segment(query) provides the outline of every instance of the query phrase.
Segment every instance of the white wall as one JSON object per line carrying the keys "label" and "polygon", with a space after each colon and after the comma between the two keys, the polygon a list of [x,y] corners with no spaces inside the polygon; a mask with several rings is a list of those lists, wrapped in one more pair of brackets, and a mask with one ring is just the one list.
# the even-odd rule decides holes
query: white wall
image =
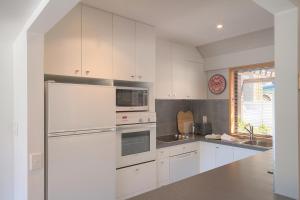
{"label": "white wall", "polygon": [[30,154],[39,153],[44,157],[44,114],[43,101],[44,97],[43,90],[44,85],[43,78],[43,35],[47,31],[79,2],[79,0],[44,0],[37,8],[27,22],[15,43],[14,48],[14,71],[13,75],[14,79],[14,118],[18,125],[18,134],[15,138],[14,157],[15,155],[15,177],[14,186],[15,200],[40,200],[44,199],[44,168],[39,169],[32,171],[29,170],[30,162]]}
{"label": "white wall", "polygon": [[14,199],[17,200],[27,199],[28,175],[28,161],[27,157],[28,153],[27,142],[27,128],[28,130],[27,121],[28,114],[27,111],[27,61],[27,34],[22,34],[16,41],[14,45],[14,70],[13,74],[14,78],[14,120],[16,124],[17,128],[17,132],[14,139],[14,195],[15,193]]}
{"label": "white wall", "polygon": [[274,46],[264,46],[266,47],[262,47],[243,51],[212,57],[205,58],[205,71],[221,69],[232,67],[235,67],[253,64],[262,63],[267,62],[274,61]]}
{"label": "white wall", "polygon": [[259,47],[261,48],[250,49],[232,53],[220,55],[212,57],[208,57],[204,59],[204,64],[207,75],[207,83],[209,79],[213,74],[222,74],[226,78],[227,84],[226,90],[220,95],[215,95],[210,92],[206,84],[207,91],[207,95],[208,99],[229,99],[229,74],[228,69],[232,67],[236,67],[254,64],[267,62],[274,61],[274,46]]}
{"label": "white wall", "polygon": [[298,46],[299,39],[298,26],[298,11],[296,8],[287,11],[283,11],[279,13],[275,14],[275,63],[276,77],[275,81],[276,86],[275,101],[275,171],[274,175],[275,183],[275,192],[295,199],[299,197],[299,135],[298,125],[299,119],[298,106],[298,57],[299,53]]}
{"label": "white wall", "polygon": [[[28,102],[28,116],[30,116],[28,119],[28,149],[29,155],[35,153],[41,154],[43,158],[44,156],[44,115],[44,86],[43,82],[44,80],[43,76],[44,76],[43,63],[44,37],[43,35],[39,34],[28,33],[27,42],[28,40],[28,64],[27,68],[28,74],[28,78],[27,82],[28,86],[27,94]],[[28,200],[40,200],[44,198],[44,166],[40,169],[29,171],[28,190]],[[40,84],[35,84],[39,82]]]}
{"label": "white wall", "polygon": [[12,45],[6,42],[4,37],[4,39],[0,41],[1,45],[0,46],[0,91],[1,95],[0,102],[0,199],[7,200],[13,200],[13,83],[12,74],[13,70],[12,61],[13,60]]}

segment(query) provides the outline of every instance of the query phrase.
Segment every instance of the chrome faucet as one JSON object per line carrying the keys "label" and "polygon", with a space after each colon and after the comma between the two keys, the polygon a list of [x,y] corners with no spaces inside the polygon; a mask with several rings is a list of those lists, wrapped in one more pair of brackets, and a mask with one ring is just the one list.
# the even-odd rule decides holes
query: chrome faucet
{"label": "chrome faucet", "polygon": [[[251,141],[255,140],[254,139],[254,128],[251,124],[247,124],[244,128],[248,131],[249,135],[250,142]],[[249,128],[246,127],[249,126]]]}

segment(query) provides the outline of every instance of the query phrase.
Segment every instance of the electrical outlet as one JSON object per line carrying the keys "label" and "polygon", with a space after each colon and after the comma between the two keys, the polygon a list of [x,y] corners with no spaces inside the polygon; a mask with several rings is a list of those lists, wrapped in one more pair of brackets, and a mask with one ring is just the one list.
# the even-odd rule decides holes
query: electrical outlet
{"label": "electrical outlet", "polygon": [[42,153],[34,153],[30,154],[30,169],[31,171],[40,169],[44,166],[43,165]]}

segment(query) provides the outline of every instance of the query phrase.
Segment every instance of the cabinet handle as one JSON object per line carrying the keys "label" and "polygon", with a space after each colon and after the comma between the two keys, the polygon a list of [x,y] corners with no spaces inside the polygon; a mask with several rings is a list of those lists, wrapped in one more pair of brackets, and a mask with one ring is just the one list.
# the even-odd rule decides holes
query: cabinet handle
{"label": "cabinet handle", "polygon": [[79,72],[79,70],[75,70],[75,74],[78,74]]}
{"label": "cabinet handle", "polygon": [[164,161],[159,162],[162,164],[164,164]]}
{"label": "cabinet handle", "polygon": [[129,77],[133,78],[136,76],[132,75]]}
{"label": "cabinet handle", "polygon": [[140,170],[137,168],[134,170],[137,172]]}
{"label": "cabinet handle", "polygon": [[137,77],[140,79],[143,77],[140,75]]}
{"label": "cabinet handle", "polygon": [[86,72],[86,74],[87,76],[90,72],[88,69]]}

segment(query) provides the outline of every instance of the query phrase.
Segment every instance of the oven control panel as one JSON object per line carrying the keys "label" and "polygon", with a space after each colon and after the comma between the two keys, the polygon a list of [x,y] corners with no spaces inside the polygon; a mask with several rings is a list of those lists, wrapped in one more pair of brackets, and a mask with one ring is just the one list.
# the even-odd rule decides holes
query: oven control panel
{"label": "oven control panel", "polygon": [[156,121],[156,113],[154,112],[123,112],[121,113],[117,113],[117,117],[116,122],[117,120],[117,125],[135,124],[150,123],[155,123]]}

